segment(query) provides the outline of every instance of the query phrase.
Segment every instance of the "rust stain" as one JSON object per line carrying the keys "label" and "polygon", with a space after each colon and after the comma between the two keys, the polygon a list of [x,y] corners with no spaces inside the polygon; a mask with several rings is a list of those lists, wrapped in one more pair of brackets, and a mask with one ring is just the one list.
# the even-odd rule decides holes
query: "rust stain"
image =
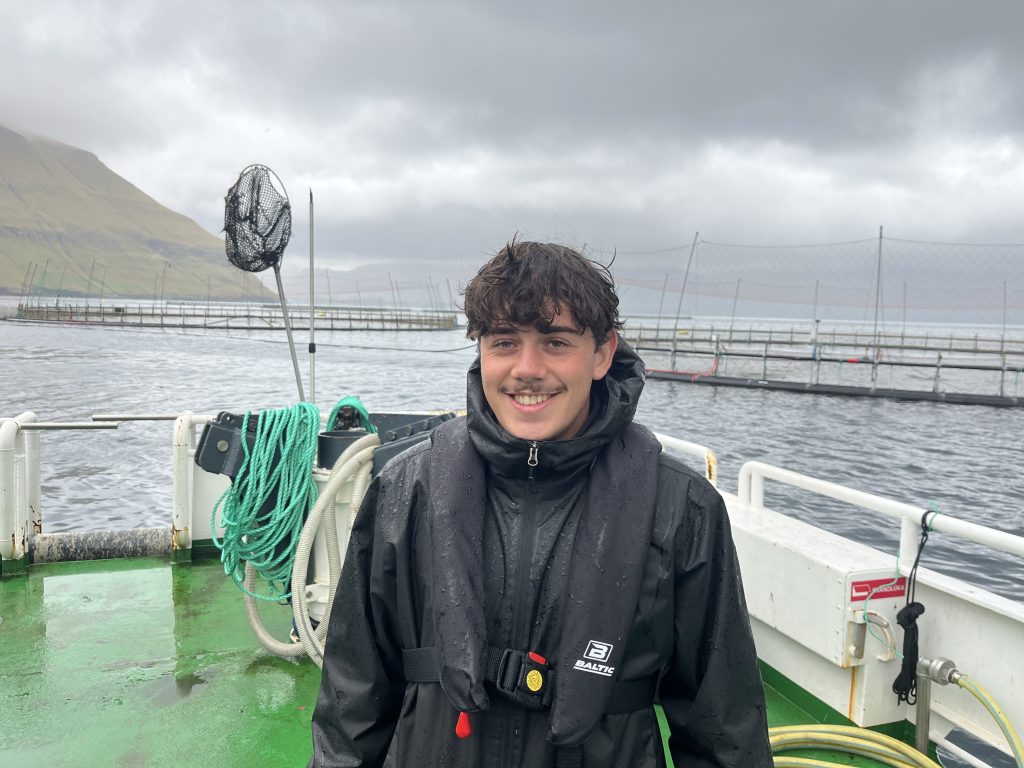
{"label": "rust stain", "polygon": [[857,677],[858,667],[854,665],[851,669],[850,688],[847,718],[852,721],[856,722],[854,717],[855,697],[856,699]]}
{"label": "rust stain", "polygon": [[707,450],[705,459],[706,463],[706,477],[710,482],[715,483],[717,476],[717,457],[711,450]]}

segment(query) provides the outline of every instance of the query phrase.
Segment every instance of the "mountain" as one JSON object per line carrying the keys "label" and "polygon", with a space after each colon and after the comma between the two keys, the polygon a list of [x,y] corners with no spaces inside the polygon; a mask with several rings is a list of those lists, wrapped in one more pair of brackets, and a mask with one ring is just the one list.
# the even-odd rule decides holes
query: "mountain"
{"label": "mountain", "polygon": [[34,293],[67,296],[101,295],[149,298],[161,293],[164,298],[204,298],[209,294],[218,298],[239,298],[248,291],[251,298],[271,296],[258,280],[233,267],[225,258],[223,241],[202,228],[194,221],[163,206],[105,166],[95,154],[49,139],[21,133],[0,126],[0,294]]}

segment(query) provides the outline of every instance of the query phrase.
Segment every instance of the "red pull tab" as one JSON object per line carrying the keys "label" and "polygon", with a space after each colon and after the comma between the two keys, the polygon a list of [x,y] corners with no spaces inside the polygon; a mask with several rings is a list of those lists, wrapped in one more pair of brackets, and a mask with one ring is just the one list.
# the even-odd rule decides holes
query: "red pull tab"
{"label": "red pull tab", "polygon": [[545,658],[539,654],[531,651],[526,655],[535,662],[542,665],[546,665],[547,663]]}
{"label": "red pull tab", "polygon": [[468,712],[462,711],[459,715],[455,729],[455,732],[458,738],[463,739],[468,738],[471,734],[472,729]]}

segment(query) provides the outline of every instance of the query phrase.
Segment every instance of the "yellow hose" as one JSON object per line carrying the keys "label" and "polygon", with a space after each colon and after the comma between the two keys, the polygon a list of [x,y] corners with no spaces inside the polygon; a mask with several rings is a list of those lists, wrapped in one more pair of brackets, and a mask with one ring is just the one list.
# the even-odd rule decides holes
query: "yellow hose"
{"label": "yellow hose", "polygon": [[[808,725],[804,726],[785,726],[768,729],[773,754],[796,749],[825,749],[867,757],[896,768],[940,768],[937,763],[908,745],[896,739],[874,731],[849,726],[829,725]],[[836,765],[820,761],[811,761],[786,755],[776,755],[775,768],[819,768]]]}
{"label": "yellow hose", "polygon": [[[829,750],[871,758],[894,768],[941,768],[937,763],[903,742],[875,731],[849,726],[814,724],[797,726],[781,726],[768,729],[775,768],[836,768],[836,763],[781,754],[790,750],[809,749]],[[1024,768],[1024,744],[999,705],[984,688],[965,675],[960,674],[949,680],[973,695],[986,709],[996,721],[1010,746],[1017,768]]]}
{"label": "yellow hose", "polygon": [[778,755],[773,757],[773,764],[775,768],[836,768],[837,764],[825,761],[799,757]]}
{"label": "yellow hose", "polygon": [[1018,734],[999,705],[983,687],[965,675],[960,674],[953,682],[960,687],[972,694],[981,703],[997,722],[1009,744],[1018,768],[1024,768],[1024,747]]}

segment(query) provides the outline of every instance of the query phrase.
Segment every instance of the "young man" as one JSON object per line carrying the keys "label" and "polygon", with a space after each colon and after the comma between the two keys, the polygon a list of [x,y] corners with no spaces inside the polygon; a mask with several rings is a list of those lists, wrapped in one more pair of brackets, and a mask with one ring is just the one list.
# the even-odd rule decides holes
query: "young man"
{"label": "young man", "polygon": [[666,765],[653,702],[660,701],[670,728],[669,751],[678,768],[717,766],[765,768],[771,765],[762,689],[725,507],[715,489],[699,475],[663,453],[651,432],[632,422],[645,372],[635,352],[619,337],[618,301],[609,271],[564,246],[513,241],[482,268],[465,290],[467,334],[479,342],[479,356],[468,373],[468,416],[442,424],[427,441],[390,461],[374,482],[358,514],[330,622],[320,693],[313,719],[314,767],[395,765],[404,768],[650,767]]}

